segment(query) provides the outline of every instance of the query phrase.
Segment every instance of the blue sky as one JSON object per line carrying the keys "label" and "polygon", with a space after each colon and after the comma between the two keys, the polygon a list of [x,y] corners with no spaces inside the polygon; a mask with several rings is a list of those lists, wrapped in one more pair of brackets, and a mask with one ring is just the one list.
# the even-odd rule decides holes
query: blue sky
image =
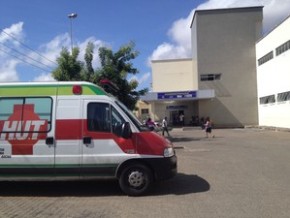
{"label": "blue sky", "polygon": [[52,79],[50,72],[56,67],[55,62],[63,46],[70,49],[70,19],[66,16],[70,13],[77,13],[78,17],[72,20],[74,46],[78,46],[81,51],[80,58],[83,58],[84,49],[89,41],[94,42],[96,49],[94,63],[96,69],[99,65],[97,49],[101,46],[111,47],[115,52],[121,46],[133,40],[140,54],[133,62],[140,72],[133,78],[129,75],[128,80],[136,78],[139,82],[139,88],[150,87],[151,81],[151,73],[150,60],[181,58],[191,57],[190,33],[190,23],[195,10],[238,7],[259,6],[264,6],[264,32],[268,31],[290,15],[290,0],[184,0],[126,0],[122,1],[102,0],[0,0],[1,5],[0,10],[0,82],[15,81],[48,81]]}

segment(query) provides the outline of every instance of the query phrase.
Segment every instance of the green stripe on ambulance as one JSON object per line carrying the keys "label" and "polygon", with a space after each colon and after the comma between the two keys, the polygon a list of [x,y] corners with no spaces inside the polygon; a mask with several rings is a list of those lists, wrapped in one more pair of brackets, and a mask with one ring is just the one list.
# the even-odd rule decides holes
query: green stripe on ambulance
{"label": "green stripe on ambulance", "polygon": [[[73,90],[73,84],[64,84],[58,83],[60,84],[48,85],[19,85],[1,86],[0,84],[0,96],[10,97],[25,96],[45,96],[64,95],[62,96],[74,95]],[[83,84],[82,85],[82,95],[106,95],[106,93],[99,87],[93,85]]]}

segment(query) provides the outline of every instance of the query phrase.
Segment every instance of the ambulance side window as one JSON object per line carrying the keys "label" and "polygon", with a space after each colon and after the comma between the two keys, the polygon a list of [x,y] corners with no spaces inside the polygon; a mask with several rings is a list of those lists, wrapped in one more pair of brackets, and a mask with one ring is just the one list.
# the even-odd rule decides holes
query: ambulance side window
{"label": "ambulance side window", "polygon": [[47,130],[50,130],[51,128],[52,110],[52,99],[47,97],[43,98],[26,98],[25,103],[26,104],[33,104],[34,106],[34,112],[39,116],[40,120],[47,120]]}
{"label": "ambulance side window", "polygon": [[13,114],[14,110],[14,105],[21,105],[23,104],[23,100],[18,98],[2,98],[4,99],[0,99],[0,120],[3,121],[8,120],[9,117]]}
{"label": "ambulance side window", "polygon": [[87,116],[89,117],[87,118],[88,124],[88,130],[91,131],[111,132],[110,115],[110,109],[109,104],[105,103],[89,103],[88,106]]}
{"label": "ambulance side window", "polygon": [[52,113],[52,99],[49,97],[14,97],[10,98],[0,98],[0,124],[3,125],[2,131],[5,132],[46,132],[50,131],[51,127]]}
{"label": "ambulance side window", "polygon": [[88,115],[87,120],[88,125],[87,127],[89,131],[111,132],[112,132],[120,137],[122,129],[122,125],[125,121],[124,119],[115,108],[110,105],[106,103],[90,103],[88,104],[87,117]]}

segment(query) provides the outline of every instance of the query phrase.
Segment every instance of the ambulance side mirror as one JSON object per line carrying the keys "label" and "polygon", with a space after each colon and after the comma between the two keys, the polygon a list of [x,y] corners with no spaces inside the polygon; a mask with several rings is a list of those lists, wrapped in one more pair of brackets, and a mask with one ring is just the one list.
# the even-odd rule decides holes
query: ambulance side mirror
{"label": "ambulance side mirror", "polygon": [[126,139],[130,138],[132,134],[131,128],[130,127],[130,123],[128,122],[126,122],[122,124],[122,131],[121,136]]}

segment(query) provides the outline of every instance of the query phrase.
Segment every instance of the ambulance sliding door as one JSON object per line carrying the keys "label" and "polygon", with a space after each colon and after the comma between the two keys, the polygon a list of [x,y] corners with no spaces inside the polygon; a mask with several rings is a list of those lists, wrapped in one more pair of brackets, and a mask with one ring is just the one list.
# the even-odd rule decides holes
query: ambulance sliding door
{"label": "ambulance sliding door", "polygon": [[56,145],[55,156],[55,171],[57,176],[68,178],[69,177],[75,178],[79,178],[80,174],[80,165],[82,153],[80,145],[82,136],[81,129],[82,122],[81,115],[82,117],[81,110],[82,112],[81,100],[75,96],[58,96],[57,101],[56,118],[55,147]]}

